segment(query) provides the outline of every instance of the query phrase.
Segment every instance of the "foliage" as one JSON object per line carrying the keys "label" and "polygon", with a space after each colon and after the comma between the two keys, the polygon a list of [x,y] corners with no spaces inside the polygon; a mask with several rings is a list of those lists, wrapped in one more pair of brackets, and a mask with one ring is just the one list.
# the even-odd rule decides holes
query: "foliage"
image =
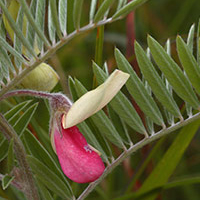
{"label": "foliage", "polygon": [[[179,198],[177,192],[186,194],[181,199],[197,199],[199,193],[191,184],[199,184],[199,175],[191,174],[192,165],[186,155],[195,156],[195,152],[184,154],[189,145],[193,140],[191,151],[197,151],[198,141],[192,138],[199,129],[200,117],[200,23],[191,26],[187,37],[177,36],[176,40],[170,38],[163,46],[151,36],[146,37],[148,46],[146,50],[141,46],[148,27],[145,23],[149,20],[153,25],[149,31],[161,41],[167,37],[185,29],[184,23],[188,27],[191,21],[187,20],[189,9],[194,10],[192,22],[198,19],[194,12],[199,4],[197,0],[185,0],[176,4],[169,0],[157,1],[137,0],[130,1],[122,0],[80,1],[54,0],[44,1],[34,0],[0,1],[1,14],[0,22],[0,113],[0,176],[2,187],[0,191],[0,199],[54,199],[58,200],[65,199],[114,199],[119,200],[132,198],[137,199],[156,199],[160,194],[164,199]],[[113,69],[117,68],[131,75],[125,86],[105,108],[78,125],[80,130],[90,144],[100,151],[103,160],[107,165],[106,169],[101,177],[89,185],[74,183],[65,177],[61,169],[56,155],[51,146],[48,133],[50,113],[50,109],[46,99],[32,99],[16,95],[9,99],[9,91],[22,88],[39,89],[40,85],[34,86],[33,78],[42,72],[45,66],[52,72],[50,80],[57,81],[57,77],[45,62],[53,66],[60,79],[60,83],[54,88],[54,92],[61,91],[75,101],[93,87],[102,84]],[[127,27],[127,37],[121,37],[123,23],[129,21],[131,15],[125,16],[140,6],[135,13],[135,22],[136,32],[131,32],[131,27]],[[180,11],[174,15],[174,20],[170,23],[170,15],[158,17],[157,9],[164,10],[166,5],[170,8],[172,4],[180,6]],[[111,47],[106,41],[127,49],[128,58],[117,48],[111,53]],[[47,79],[46,72],[41,76],[41,89],[45,88],[42,79]],[[131,42],[129,32],[141,42]],[[23,81],[27,76],[31,84],[26,85]],[[182,174],[188,174],[187,180],[178,176]],[[70,74],[67,87],[66,74]],[[160,33],[155,33],[155,28],[159,28]],[[91,57],[95,57],[94,62],[90,63]],[[128,39],[128,43],[124,45],[124,39]],[[173,136],[173,132],[179,132],[177,136]],[[200,166],[197,162],[195,170]],[[128,50],[134,47],[134,52]],[[163,24],[170,24],[167,28]],[[178,164],[179,171],[175,171]],[[105,24],[108,29],[104,30]],[[34,70],[36,75],[31,74]],[[152,20],[148,18],[153,15]],[[166,193],[170,189],[170,194]]]}

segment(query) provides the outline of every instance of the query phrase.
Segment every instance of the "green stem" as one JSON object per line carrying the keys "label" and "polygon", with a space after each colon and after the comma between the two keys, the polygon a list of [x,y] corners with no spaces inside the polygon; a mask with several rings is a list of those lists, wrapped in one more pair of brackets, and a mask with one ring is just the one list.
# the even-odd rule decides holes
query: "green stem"
{"label": "green stem", "polygon": [[101,177],[97,180],[89,185],[82,193],[77,200],[82,200],[86,198],[94,189],[109,173],[113,170],[125,159],[133,153],[140,149],[146,145],[178,129],[198,119],[200,119],[200,113],[198,113],[194,115],[183,121],[178,122],[172,126],[161,130],[153,135],[150,136],[145,138],[139,142],[134,145],[131,146],[128,150],[123,152],[116,160],[114,160],[112,164],[108,166]]}
{"label": "green stem", "polygon": [[23,179],[24,182],[22,183],[24,187],[24,190],[28,200],[39,200],[39,197],[36,186],[35,185],[32,173],[29,165],[28,164],[26,157],[26,153],[23,145],[17,134],[13,128],[10,125],[1,113],[0,114],[0,130],[5,136],[9,141],[12,137],[14,140],[14,148],[16,156],[17,159],[21,170],[21,172]]}

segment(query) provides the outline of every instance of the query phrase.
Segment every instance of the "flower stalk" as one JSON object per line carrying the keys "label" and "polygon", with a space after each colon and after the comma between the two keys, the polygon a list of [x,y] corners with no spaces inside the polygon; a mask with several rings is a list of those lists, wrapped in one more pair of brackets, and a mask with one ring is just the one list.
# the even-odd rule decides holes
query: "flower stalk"
{"label": "flower stalk", "polygon": [[16,132],[15,131],[9,124],[3,115],[0,112],[0,131],[4,134],[8,141],[10,141],[12,137],[14,140],[14,148],[16,156],[17,159],[20,167],[20,172],[22,176],[21,188],[22,188],[28,200],[39,200],[39,197],[36,186],[35,185],[32,173],[29,165],[26,158],[26,153],[23,145]]}

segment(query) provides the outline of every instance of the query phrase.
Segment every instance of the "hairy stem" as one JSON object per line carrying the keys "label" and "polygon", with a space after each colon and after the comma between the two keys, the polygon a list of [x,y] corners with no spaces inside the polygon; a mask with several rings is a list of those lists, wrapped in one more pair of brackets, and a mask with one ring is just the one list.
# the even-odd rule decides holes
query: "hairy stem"
{"label": "hairy stem", "polygon": [[12,137],[14,140],[14,148],[16,156],[17,159],[21,170],[21,173],[23,177],[23,182],[24,190],[28,200],[39,200],[39,196],[34,181],[30,167],[28,164],[26,157],[26,153],[23,145],[16,132],[15,131],[9,124],[2,114],[0,112],[0,130],[5,136],[9,141]]}
{"label": "hairy stem", "polygon": [[49,93],[40,91],[32,90],[13,90],[15,91],[11,91],[0,97],[0,101],[7,98],[14,96],[26,96],[24,95],[31,96],[41,98],[49,99],[53,97],[55,95],[52,93],[53,94]]}
{"label": "hairy stem", "polygon": [[169,127],[161,130],[155,134],[145,138],[139,142],[134,145],[131,146],[128,150],[123,152],[117,159],[113,161],[111,165],[108,166],[101,177],[97,180],[89,185],[78,198],[77,200],[82,200],[86,198],[94,189],[107,175],[119,165],[122,161],[133,153],[140,149],[146,145],[168,134],[200,118],[200,113],[198,113],[194,115],[183,121],[178,122],[172,126]]}

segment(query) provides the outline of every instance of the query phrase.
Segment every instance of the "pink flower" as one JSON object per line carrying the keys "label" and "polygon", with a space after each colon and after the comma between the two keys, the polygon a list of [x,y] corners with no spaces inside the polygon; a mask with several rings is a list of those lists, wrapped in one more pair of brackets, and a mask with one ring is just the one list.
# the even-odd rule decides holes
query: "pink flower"
{"label": "pink flower", "polygon": [[72,127],[67,129],[62,129],[62,138],[61,136],[58,130],[59,129],[55,129],[54,138],[55,147],[58,158],[62,169],[65,175],[69,178],[75,182],[79,183],[83,183],[92,182],[99,178],[102,174],[104,171],[105,167],[103,162],[101,158],[98,153],[93,150],[88,144],[86,140],[80,132],[78,128],[75,126]]}
{"label": "pink flower", "polygon": [[92,91],[88,92],[79,99],[73,104],[70,101],[67,97],[61,94],[54,95],[56,96],[50,100],[51,109],[52,109],[51,127],[50,131],[51,135],[51,140],[52,146],[57,155],[62,169],[65,175],[72,180],[79,183],[83,183],[92,182],[99,178],[103,174],[105,167],[99,152],[89,145],[86,140],[80,132],[76,125],[102,109],[105,105],[111,101],[125,83],[129,77],[129,75],[119,70],[115,70],[105,82],[101,85]]}

